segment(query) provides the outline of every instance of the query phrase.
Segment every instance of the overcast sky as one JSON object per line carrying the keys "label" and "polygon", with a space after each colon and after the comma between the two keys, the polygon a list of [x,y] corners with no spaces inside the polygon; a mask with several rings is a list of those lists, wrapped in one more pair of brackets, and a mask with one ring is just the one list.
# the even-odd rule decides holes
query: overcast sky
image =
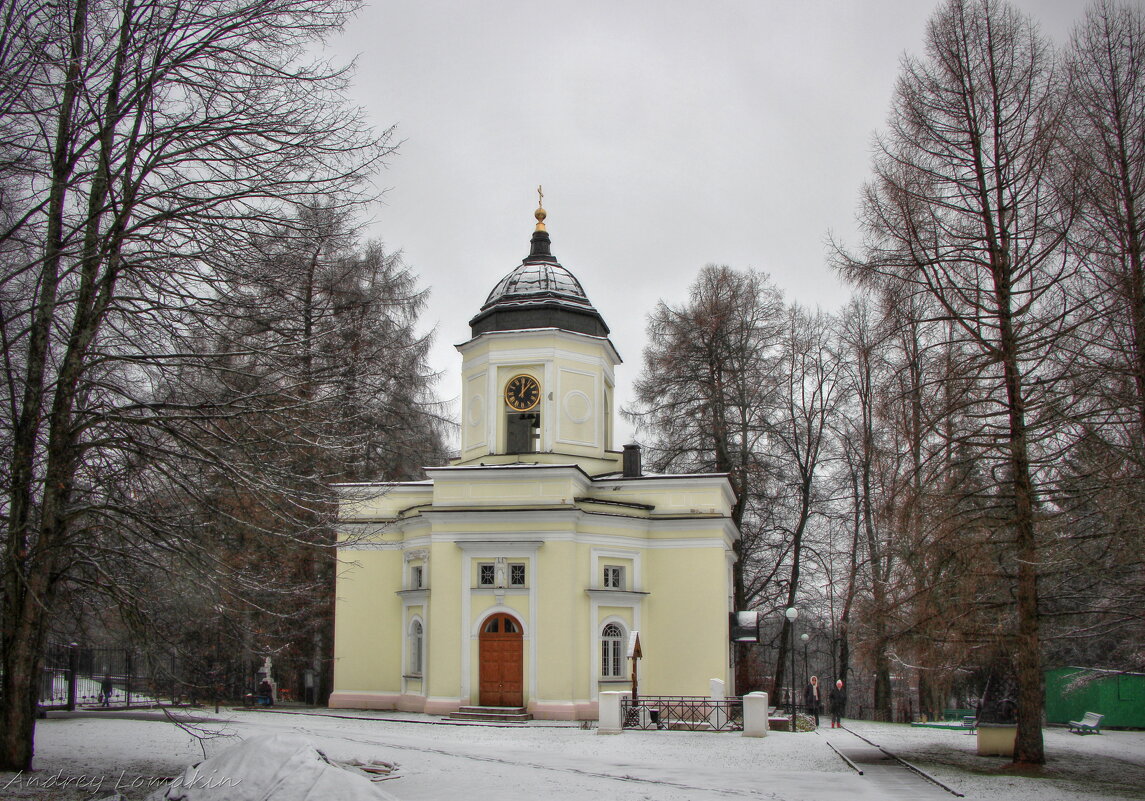
{"label": "overcast sky", "polygon": [[[403,255],[432,293],[424,324],[437,330],[432,366],[443,374],[437,390],[444,400],[458,397],[460,357],[453,346],[469,339],[468,323],[497,281],[527,256],[539,183],[543,185],[554,256],[577,277],[612,330],[611,338],[625,362],[617,369],[618,401],[626,404],[641,366],[646,316],[659,299],[678,304],[701,266],[710,263],[767,271],[790,300],[835,310],[850,294],[828,267],[826,238],[858,243],[854,221],[859,189],[869,173],[872,134],[885,122],[902,54],[922,52],[925,22],[939,3],[928,0],[766,0],[518,2],[514,0],[392,0],[369,5],[331,46],[335,58],[358,56],[353,95],[380,129],[394,124],[402,146],[376,180],[387,191],[370,234]],[[1054,41],[1064,41],[1086,6],[1085,0],[1016,0]],[[615,448],[632,436],[623,423]]]}

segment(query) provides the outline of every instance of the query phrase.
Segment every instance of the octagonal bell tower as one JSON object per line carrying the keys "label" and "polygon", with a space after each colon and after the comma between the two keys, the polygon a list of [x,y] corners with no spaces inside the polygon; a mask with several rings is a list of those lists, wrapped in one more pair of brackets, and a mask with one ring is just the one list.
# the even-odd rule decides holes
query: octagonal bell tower
{"label": "octagonal bell tower", "polygon": [[545,226],[546,211],[538,205],[529,256],[497,283],[476,316],[470,320],[472,338],[457,347],[462,355],[461,455],[455,464],[577,463],[591,475],[619,470],[619,454],[611,450],[614,427],[614,368],[622,361],[608,337],[610,330],[576,278],[552,256],[550,238]]}

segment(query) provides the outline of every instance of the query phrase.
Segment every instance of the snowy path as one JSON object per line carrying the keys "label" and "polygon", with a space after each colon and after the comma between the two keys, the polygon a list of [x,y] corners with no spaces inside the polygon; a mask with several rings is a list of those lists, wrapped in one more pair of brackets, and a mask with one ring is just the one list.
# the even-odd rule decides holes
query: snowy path
{"label": "snowy path", "polygon": [[875,745],[844,728],[840,729],[821,729],[817,732],[836,750],[857,766],[871,783],[878,786],[881,794],[888,799],[906,801],[951,801],[957,796],[916,773]]}
{"label": "snowy path", "polygon": [[[334,760],[382,760],[399,763],[398,777],[381,785],[401,801],[508,801],[537,798],[637,801],[712,801],[716,799],[773,799],[777,801],[862,801],[897,797],[872,773],[859,777],[827,744],[828,738],[850,734],[821,729],[819,735],[776,733],[762,739],[698,732],[631,732],[607,737],[573,726],[536,725],[505,727],[443,725],[440,719],[396,713],[385,721],[354,713],[223,710],[221,724],[229,735],[206,743],[211,755],[255,733],[297,732],[309,738]],[[1050,763],[1038,774],[1014,774],[1004,759],[977,757],[972,738],[959,733],[855,721],[847,727],[931,773],[969,798],[1031,801],[1109,801],[1141,797],[1145,782],[1145,732],[1114,732],[1083,738],[1055,729],[1045,730]],[[137,777],[173,776],[203,758],[198,742],[154,713],[128,712],[53,716],[38,724],[35,777],[0,774],[0,800],[90,801],[122,788],[133,801],[147,794]],[[930,784],[902,790],[898,798],[951,800],[955,797]],[[32,786],[56,774],[74,780],[67,789]],[[204,710],[199,720],[214,717]]]}
{"label": "snowy path", "polygon": [[[262,714],[250,731],[293,731],[315,739],[332,758],[384,758],[399,761],[403,779],[386,783],[386,789],[406,801],[465,797],[477,801],[532,797],[689,800],[748,798],[786,801],[883,798],[830,753],[799,754],[813,743],[807,738],[753,740],[732,735],[674,732],[630,732],[617,736],[602,736],[576,728],[416,726],[410,724],[343,720],[312,716]],[[760,751],[789,751],[789,769],[776,772],[771,759],[759,759]],[[234,725],[242,734],[247,727],[240,715]],[[802,761],[809,772],[797,770]]]}

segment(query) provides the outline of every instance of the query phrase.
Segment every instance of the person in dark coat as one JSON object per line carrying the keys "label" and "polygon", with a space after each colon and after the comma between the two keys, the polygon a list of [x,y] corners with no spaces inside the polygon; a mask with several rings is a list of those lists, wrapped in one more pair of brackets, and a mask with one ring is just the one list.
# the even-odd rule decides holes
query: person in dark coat
{"label": "person in dark coat", "polygon": [[113,690],[113,683],[109,675],[106,674],[101,684],[100,701],[102,707],[110,707],[110,700]]}
{"label": "person in dark coat", "polygon": [[841,719],[845,711],[847,696],[842,679],[840,679],[836,681],[835,686],[830,692],[829,700],[832,719],[832,728],[842,728]]}
{"label": "person in dark coat", "polygon": [[812,676],[809,681],[804,690],[804,704],[808,714],[814,716],[815,726],[819,726],[819,716],[821,704],[819,680],[817,676]]}

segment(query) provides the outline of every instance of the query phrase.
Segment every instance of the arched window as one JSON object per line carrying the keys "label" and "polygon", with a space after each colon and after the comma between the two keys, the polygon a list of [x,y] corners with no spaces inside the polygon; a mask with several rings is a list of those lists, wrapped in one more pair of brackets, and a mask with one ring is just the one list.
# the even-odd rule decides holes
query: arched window
{"label": "arched window", "polygon": [[414,620],[411,624],[409,630],[409,675],[420,676],[423,671],[424,641],[424,628],[420,620]]}
{"label": "arched window", "polygon": [[606,678],[624,678],[624,631],[618,624],[610,623],[603,627],[601,638],[601,675]]}

